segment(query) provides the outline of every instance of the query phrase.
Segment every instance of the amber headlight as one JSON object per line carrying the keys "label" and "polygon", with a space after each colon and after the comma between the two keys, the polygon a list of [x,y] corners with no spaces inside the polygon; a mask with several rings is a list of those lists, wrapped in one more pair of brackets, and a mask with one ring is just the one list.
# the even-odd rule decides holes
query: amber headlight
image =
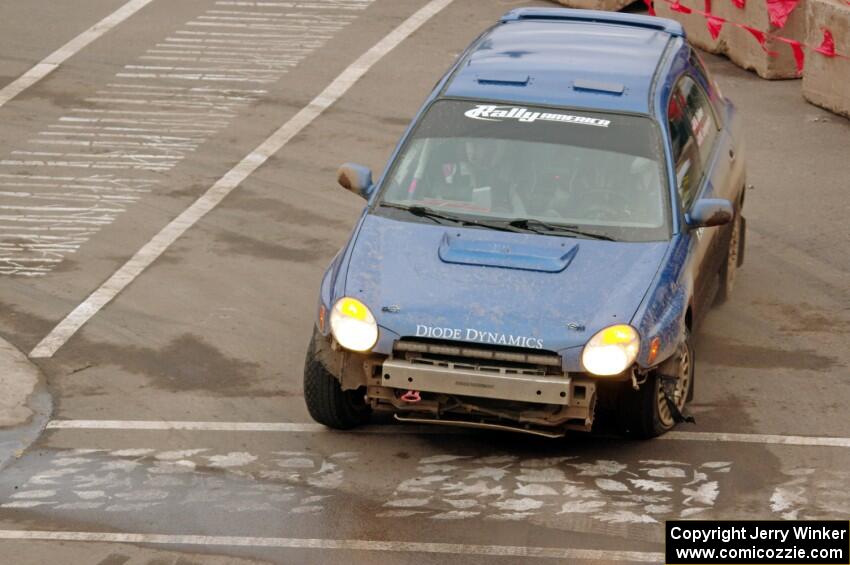
{"label": "amber headlight", "polygon": [[640,348],[640,338],[636,330],[628,325],[623,324],[607,327],[593,336],[584,348],[582,355],[582,362],[586,370],[594,375],[605,376],[617,375],[626,370],[635,360]]}
{"label": "amber headlight", "polygon": [[330,318],[331,332],[338,343],[345,348],[354,351],[369,351],[376,343],[378,336],[378,330],[375,318],[366,306],[361,302],[351,297],[344,297],[336,302],[331,311]]}

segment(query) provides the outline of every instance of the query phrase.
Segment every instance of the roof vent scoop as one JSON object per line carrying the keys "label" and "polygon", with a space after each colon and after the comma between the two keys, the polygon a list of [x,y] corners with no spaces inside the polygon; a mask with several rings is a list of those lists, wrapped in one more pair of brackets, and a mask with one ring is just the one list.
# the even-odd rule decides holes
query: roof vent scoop
{"label": "roof vent scoop", "polygon": [[516,86],[523,87],[528,85],[531,79],[529,75],[525,73],[500,72],[496,73],[479,73],[476,77],[478,83],[484,85],[511,86]]}
{"label": "roof vent scoop", "polygon": [[607,94],[622,95],[625,90],[625,86],[620,83],[610,83],[581,79],[577,79],[573,81],[573,88],[578,91],[587,91],[607,93]]}

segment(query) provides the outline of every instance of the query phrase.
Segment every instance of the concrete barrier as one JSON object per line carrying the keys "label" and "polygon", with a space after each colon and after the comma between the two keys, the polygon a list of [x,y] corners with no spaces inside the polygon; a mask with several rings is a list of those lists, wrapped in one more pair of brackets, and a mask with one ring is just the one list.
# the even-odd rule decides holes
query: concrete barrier
{"label": "concrete barrier", "polygon": [[[683,26],[691,43],[709,52],[723,54],[740,67],[754,71],[762,78],[771,79],[799,78],[792,49],[788,44],[768,38],[765,44],[765,49],[778,53],[774,58],[770,56],[751,33],[744,29],[727,23],[723,26],[717,39],[713,39],[708,30],[705,16],[696,13],[685,14],[672,10],[669,3],[664,0],[655,0],[656,15],[679,21]],[[771,25],[766,0],[746,0],[743,8],[739,8],[730,0],[682,0],[682,5],[711,13],[730,22],[746,25],[761,31],[800,41],[806,38],[806,4],[811,0],[800,0],[781,29]],[[710,4],[710,10],[706,10],[706,3]]]}
{"label": "concrete barrier", "polygon": [[[820,53],[808,50],[803,79],[803,96],[812,103],[839,114],[850,117],[850,59],[839,57],[828,58]],[[841,48],[850,45],[850,5],[844,4],[836,0],[808,0],[806,12],[808,25],[807,44],[812,45],[819,45],[823,39],[823,28],[828,28],[832,34],[836,47],[843,56],[846,52],[840,52]]]}

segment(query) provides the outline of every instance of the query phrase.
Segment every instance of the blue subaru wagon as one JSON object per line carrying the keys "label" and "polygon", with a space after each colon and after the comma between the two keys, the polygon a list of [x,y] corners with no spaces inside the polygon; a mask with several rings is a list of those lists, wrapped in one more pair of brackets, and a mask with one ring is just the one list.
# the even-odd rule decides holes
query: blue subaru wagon
{"label": "blue subaru wagon", "polygon": [[339,184],[368,201],[348,242],[333,260],[322,281],[316,322],[305,365],[304,390],[308,409],[315,421],[342,430],[366,422],[372,413],[387,412],[399,421],[510,430],[557,438],[570,430],[590,430],[598,413],[612,414],[625,432],[638,437],[655,437],[687,419],[684,406],[694,394],[695,358],[691,334],[712,303],[728,297],[743,257],[745,168],[739,116],[706,71],[678,22],[653,17],[581,10],[528,8],[513,10],[472,43],[434,89],[400,141],[382,177],[375,183],[366,167],[346,163],[338,172]]}

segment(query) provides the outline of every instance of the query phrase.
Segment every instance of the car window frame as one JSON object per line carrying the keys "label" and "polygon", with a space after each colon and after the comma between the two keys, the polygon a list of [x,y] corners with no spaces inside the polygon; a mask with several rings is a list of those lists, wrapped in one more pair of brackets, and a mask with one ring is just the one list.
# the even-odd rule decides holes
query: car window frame
{"label": "car window frame", "polygon": [[[685,73],[681,79],[682,80],[690,79],[701,94],[705,101],[705,105],[713,121],[715,133],[710,146],[707,152],[707,158],[702,160],[703,153],[701,147],[698,142],[698,147],[700,153],[703,177],[706,172],[706,165],[713,162],[721,128],[718,122],[716,113],[708,93],[702,86],[697,78],[691,74]],[[686,113],[688,107],[686,104]]]}
{"label": "car window frame", "polygon": [[701,86],[710,106],[714,113],[714,117],[719,130],[723,128],[724,124],[721,108],[722,101],[720,95],[719,90],[700,55],[695,49],[691,49],[689,56],[689,62],[694,71],[692,78],[694,79],[698,86]]}
{"label": "car window frame", "polygon": [[[709,166],[714,160],[722,128],[718,118],[718,113],[715,108],[708,93],[694,73],[685,70],[674,82],[664,108],[665,116],[664,118],[670,145],[670,154],[673,161],[674,180],[676,194],[681,215],[687,213],[693,204],[703,192]],[[691,137],[697,146],[696,151],[699,158],[699,177],[696,182],[696,186],[688,202],[685,202],[679,189],[679,181],[677,171],[677,161],[673,151],[672,132],[670,128],[669,105],[673,97],[678,95],[684,99],[683,111],[687,113],[687,106],[686,101],[682,95],[681,84],[688,79],[692,81],[695,87],[699,89],[707,103],[708,109],[714,122],[715,134],[710,149],[707,154],[707,159],[703,159],[702,153],[696,140],[696,136],[692,128],[690,119],[686,119],[686,124]]]}
{"label": "car window frame", "polygon": [[[679,170],[679,162],[684,152],[677,156],[673,142],[674,136],[673,130],[671,126],[670,105],[674,97],[682,98],[682,113],[686,112],[683,98],[681,93],[680,84],[685,75],[684,73],[675,82],[672,88],[664,106],[664,121],[667,134],[673,172],[673,177],[672,182],[676,195],[679,212],[680,214],[686,211],[685,199],[680,188]],[[695,155],[699,172],[699,177],[696,181],[697,187],[701,186],[703,175],[702,159],[698,147],[691,150]],[[694,146],[696,146],[696,139],[691,127],[689,119],[685,115],[684,120],[687,133],[691,140]],[[698,188],[694,193],[698,192]],[[688,144],[686,143],[683,148]]]}

